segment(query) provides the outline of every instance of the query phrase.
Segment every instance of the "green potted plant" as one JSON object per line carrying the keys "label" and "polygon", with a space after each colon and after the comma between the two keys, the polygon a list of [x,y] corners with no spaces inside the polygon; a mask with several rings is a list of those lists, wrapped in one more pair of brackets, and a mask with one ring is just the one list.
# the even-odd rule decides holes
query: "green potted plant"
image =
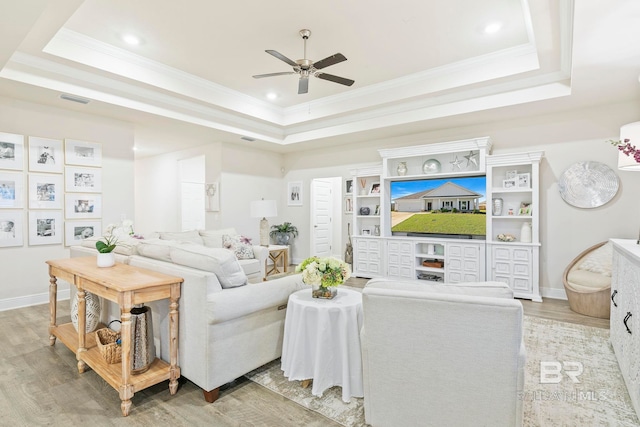
{"label": "green potted plant", "polygon": [[270,237],[272,237],[277,245],[288,245],[292,236],[293,238],[297,237],[298,233],[297,227],[292,225],[290,222],[284,222],[283,224],[275,225],[271,226]]}
{"label": "green potted plant", "polygon": [[104,237],[97,241],[95,246],[98,251],[97,262],[97,267],[110,267],[115,265],[115,256],[112,251],[116,248],[117,241],[117,237],[113,235],[102,236]]}

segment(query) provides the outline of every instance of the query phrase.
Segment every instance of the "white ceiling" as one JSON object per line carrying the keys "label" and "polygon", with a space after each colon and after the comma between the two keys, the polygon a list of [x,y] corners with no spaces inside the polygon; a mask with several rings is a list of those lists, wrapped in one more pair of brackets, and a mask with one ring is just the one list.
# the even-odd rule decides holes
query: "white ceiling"
{"label": "white ceiling", "polygon": [[[387,137],[451,126],[451,117],[458,126],[489,120],[640,99],[640,55],[636,46],[640,36],[640,2],[633,0],[583,0],[575,3],[569,0],[394,0],[326,0],[320,3],[280,0],[276,3],[241,0],[230,2],[203,0],[23,0],[3,3],[0,21],[3,35],[0,45],[0,94],[135,122],[140,157],[181,148],[176,140],[166,145],[159,144],[153,134],[173,134],[186,145],[212,141],[240,142],[241,135],[256,139],[255,146],[283,152],[309,147]],[[251,75],[291,71],[290,66],[263,51],[270,48],[295,61],[303,58],[303,42],[298,32],[305,27],[313,32],[307,44],[307,58],[316,61],[340,52],[349,59],[321,71],[356,80],[351,87],[311,77],[308,94],[297,95],[298,75],[287,75],[254,80]],[[58,99],[61,92],[91,99],[87,106]],[[496,20],[504,25],[500,32],[485,35],[482,28]],[[130,32],[143,39],[139,46],[126,45],[121,37]],[[277,100],[267,100],[269,91],[278,94]]]}

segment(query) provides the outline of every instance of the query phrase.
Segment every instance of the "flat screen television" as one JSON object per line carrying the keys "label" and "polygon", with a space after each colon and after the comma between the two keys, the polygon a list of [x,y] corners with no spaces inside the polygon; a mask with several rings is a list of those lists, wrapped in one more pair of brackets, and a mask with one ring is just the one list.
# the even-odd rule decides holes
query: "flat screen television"
{"label": "flat screen television", "polygon": [[430,178],[402,181],[394,181],[390,183],[390,197],[391,201],[390,214],[392,235],[477,239],[486,239],[486,176],[474,176],[472,177],[460,177],[429,179]]}

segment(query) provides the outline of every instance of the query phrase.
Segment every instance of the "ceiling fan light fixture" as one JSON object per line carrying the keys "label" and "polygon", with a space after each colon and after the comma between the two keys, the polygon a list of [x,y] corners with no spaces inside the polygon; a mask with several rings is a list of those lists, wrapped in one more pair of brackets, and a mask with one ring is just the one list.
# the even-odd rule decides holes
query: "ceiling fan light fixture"
{"label": "ceiling fan light fixture", "polygon": [[312,76],[329,81],[347,86],[354,85],[354,80],[319,72],[317,71],[347,60],[343,54],[339,53],[334,54],[319,61],[314,61],[307,58],[306,43],[312,32],[306,28],[298,32],[303,40],[303,50],[304,54],[303,58],[294,61],[275,50],[265,50],[265,52],[286,63],[292,67],[292,71],[253,75],[253,78],[259,79],[290,74],[299,74],[298,90],[298,94],[304,94],[308,93],[309,77]]}

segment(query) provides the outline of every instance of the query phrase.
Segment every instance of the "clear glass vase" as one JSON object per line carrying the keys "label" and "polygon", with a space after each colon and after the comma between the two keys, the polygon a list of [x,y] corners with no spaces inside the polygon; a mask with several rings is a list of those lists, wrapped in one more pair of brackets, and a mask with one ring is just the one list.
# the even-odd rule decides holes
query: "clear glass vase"
{"label": "clear glass vase", "polygon": [[312,297],[315,298],[330,299],[334,298],[337,294],[337,286],[327,287],[323,287],[319,284],[312,284]]}

